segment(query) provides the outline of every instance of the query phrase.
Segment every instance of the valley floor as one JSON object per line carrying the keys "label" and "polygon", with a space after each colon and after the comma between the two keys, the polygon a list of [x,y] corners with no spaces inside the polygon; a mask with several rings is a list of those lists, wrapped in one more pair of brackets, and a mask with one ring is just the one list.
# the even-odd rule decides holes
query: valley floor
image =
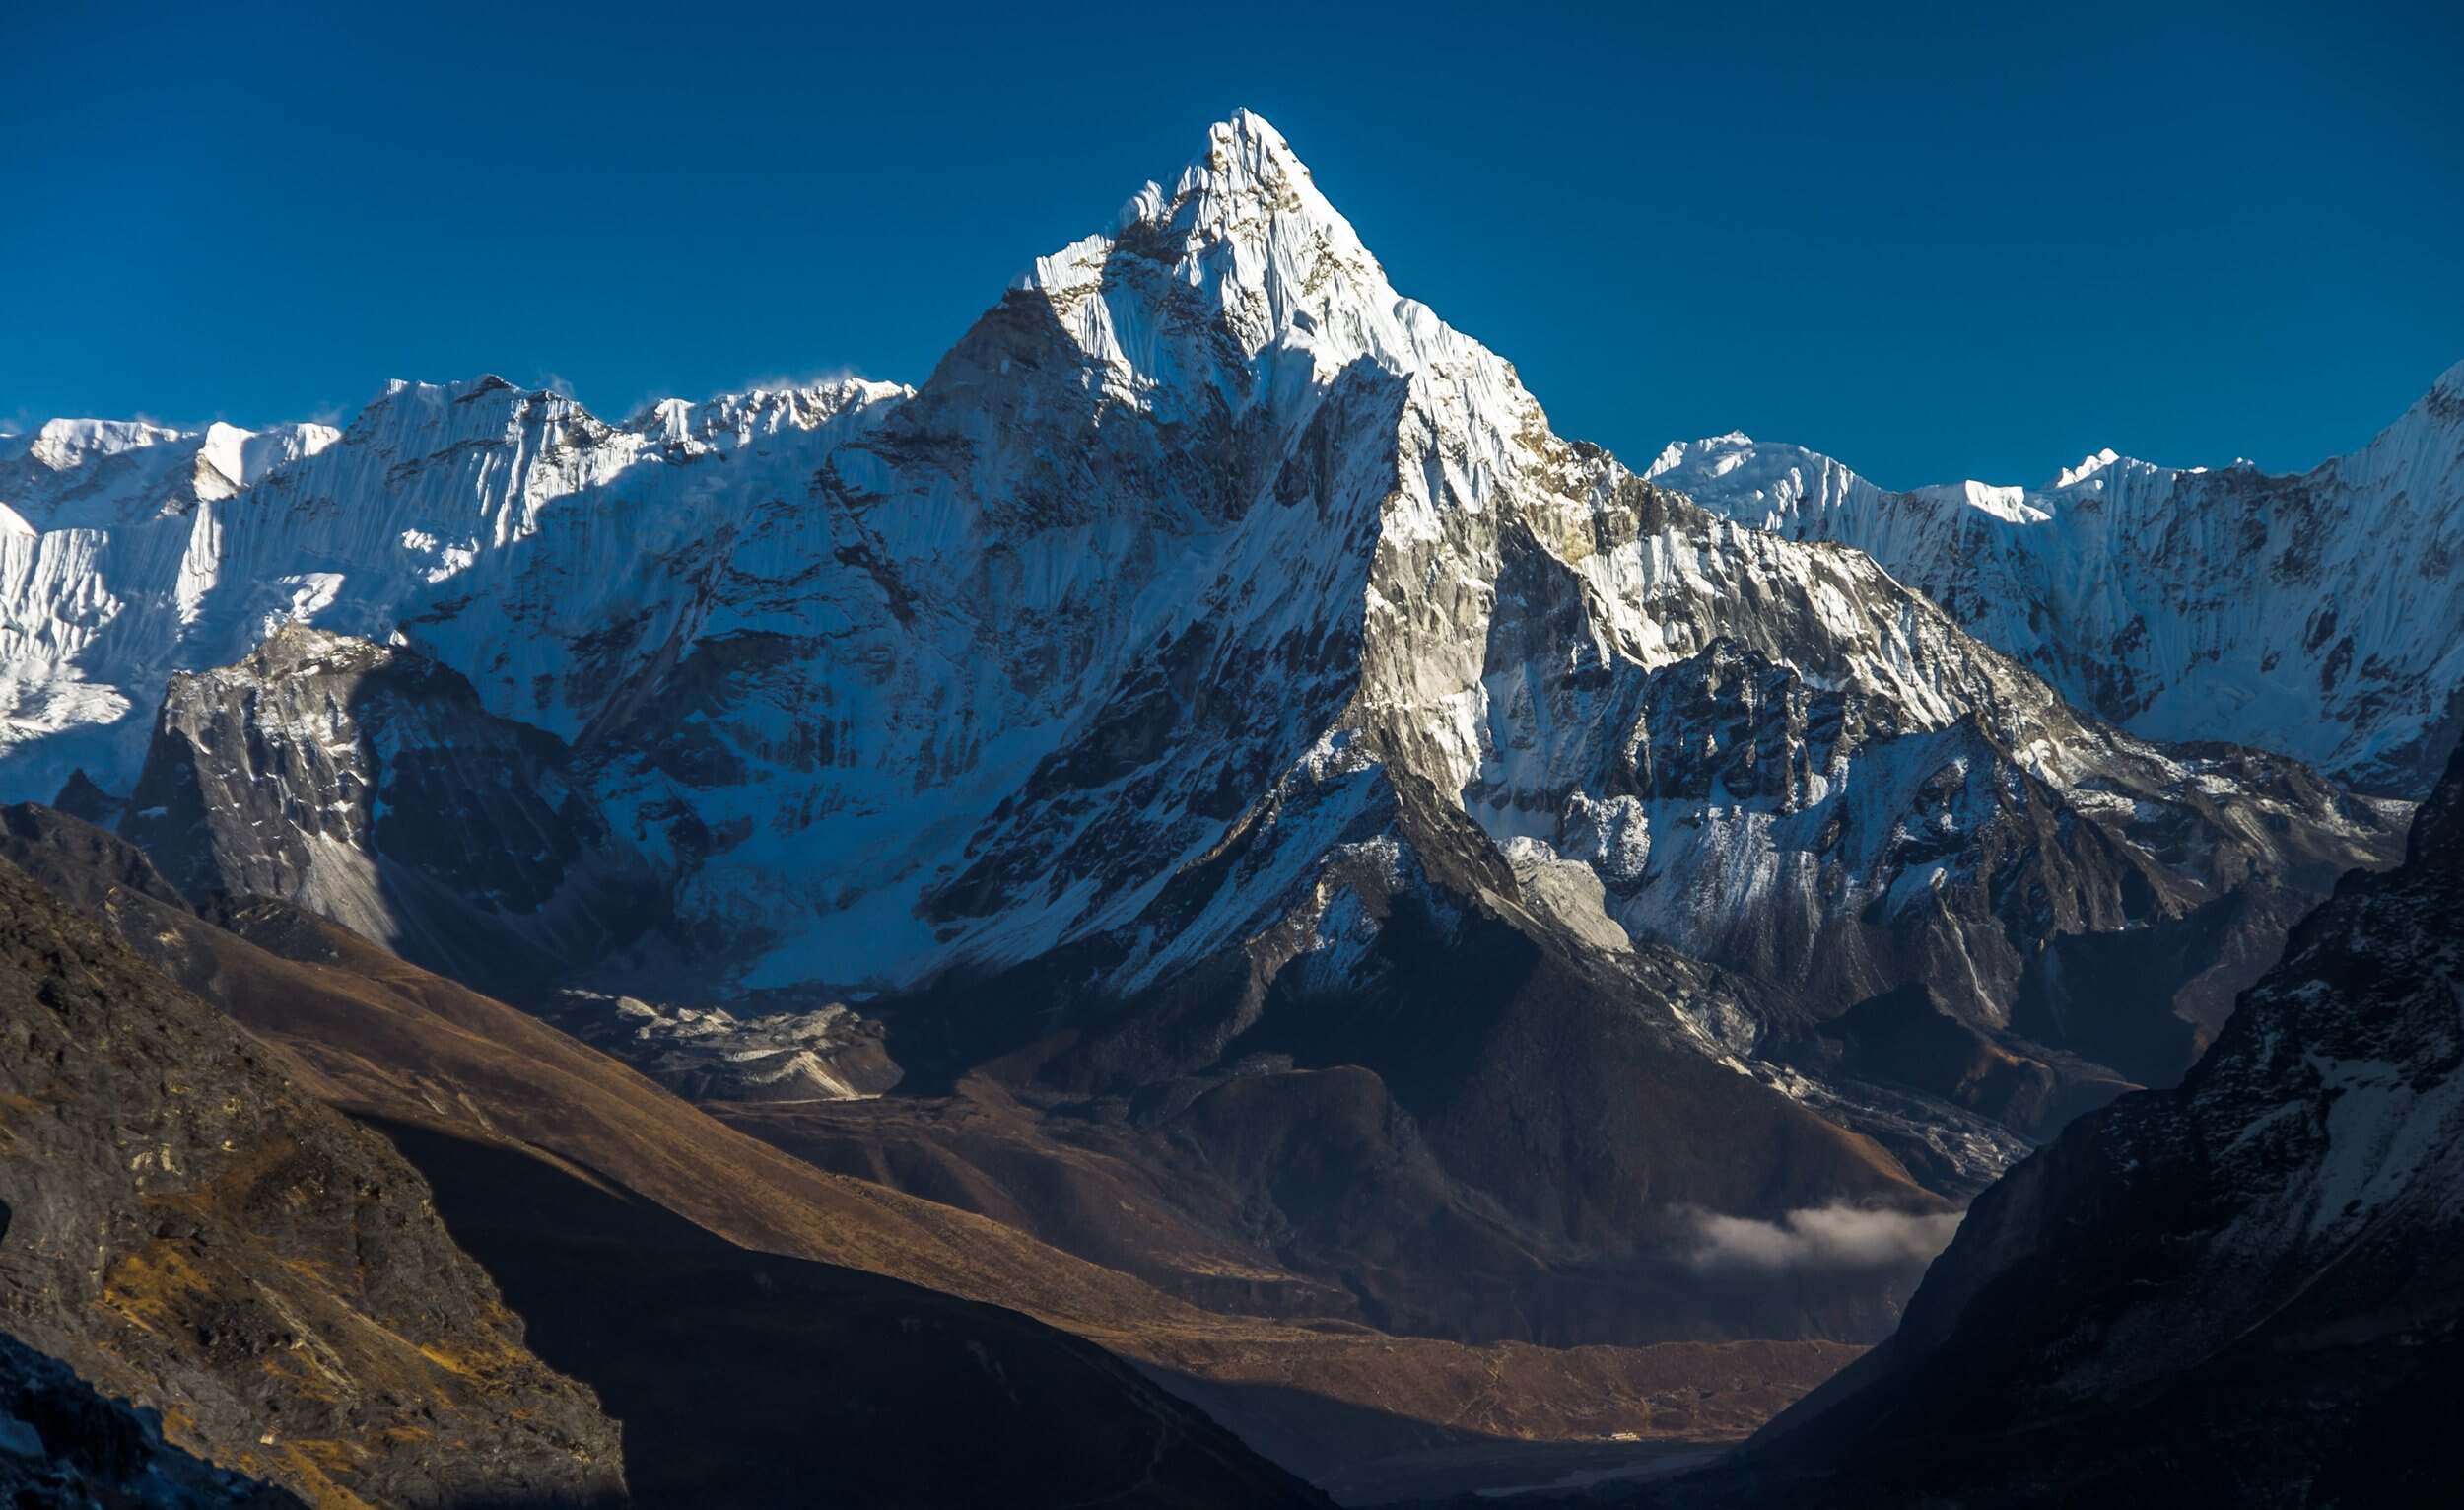
{"label": "valley floor", "polygon": [[1320,1486],[1346,1506],[1405,1506],[1466,1499],[1508,1504],[1540,1496],[1682,1473],[1711,1462],[1730,1443],[1666,1440],[1617,1442],[1490,1442],[1373,1460],[1323,1480]]}

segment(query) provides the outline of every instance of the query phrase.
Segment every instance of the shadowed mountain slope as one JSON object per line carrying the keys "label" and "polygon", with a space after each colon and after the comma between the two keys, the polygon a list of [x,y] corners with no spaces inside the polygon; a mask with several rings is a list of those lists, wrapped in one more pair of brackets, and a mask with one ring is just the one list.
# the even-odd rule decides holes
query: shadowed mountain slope
{"label": "shadowed mountain slope", "polygon": [[992,1502],[1023,1506],[1298,1507],[1332,1503],[1103,1348],[1018,1314],[870,1273],[739,1248],[616,1186],[503,1144],[473,1143],[434,1130],[378,1124],[434,1181],[441,1214],[457,1238],[495,1273],[550,1357],[598,1389],[627,1426],[634,1498],[644,1506],[833,1504],[930,1507]]}
{"label": "shadowed mountain slope", "polygon": [[1769,1426],[1737,1467],[1685,1494],[1839,1504],[1949,1498],[1973,1505],[2229,1503],[2258,1506],[2414,1502],[2436,1496],[2450,1473],[2443,1430],[2464,1346],[2464,1283],[2451,1261],[2464,1230],[2464,759],[2459,756],[2419,813],[2398,870],[2351,876],[2293,931],[2285,959],[2252,989],[2214,1049],[2177,1090],[2132,1095],[2083,1120],[1986,1193],[1926,1277],[1894,1338]]}
{"label": "shadowed mountain slope", "polygon": [[60,1359],[101,1390],[160,1409],[169,1439],[219,1464],[281,1483],[318,1506],[448,1506],[479,1499],[589,1502],[622,1491],[618,1432],[587,1390],[543,1365],[525,1348],[521,1324],[436,1218],[422,1178],[387,1145],[313,1098],[294,1080],[287,1063],[0,860],[0,1329]]}
{"label": "shadowed mountain slope", "polygon": [[[412,966],[335,925],[279,902],[231,898],[207,904],[219,924],[191,912],[130,845],[66,816],[26,805],[0,810],[0,851],[107,921],[123,937],[290,1055],[322,1096],[356,1113],[445,1137],[409,1148],[508,1148],[629,1200],[650,1201],[741,1248],[883,1275],[1024,1313],[1091,1339],[1139,1364],[1290,1466],[1322,1474],[1470,1434],[1504,1442],[1593,1437],[1611,1430],[1731,1437],[1834,1370],[1854,1349],[1793,1342],[1570,1349],[1399,1338],[1293,1306],[1290,1320],[1205,1310],[1123,1272],[1061,1253],[1003,1223],[818,1168],[728,1128],[629,1068],[508,1006]],[[1028,1138],[1014,1153],[1041,1162],[1051,1151]]]}
{"label": "shadowed mountain slope", "polygon": [[141,1510],[298,1510],[303,1502],[283,1489],[208,1464],[164,1441],[159,1415],[98,1393],[65,1366],[0,1334],[0,1500],[16,1510],[88,1510],[98,1504]]}

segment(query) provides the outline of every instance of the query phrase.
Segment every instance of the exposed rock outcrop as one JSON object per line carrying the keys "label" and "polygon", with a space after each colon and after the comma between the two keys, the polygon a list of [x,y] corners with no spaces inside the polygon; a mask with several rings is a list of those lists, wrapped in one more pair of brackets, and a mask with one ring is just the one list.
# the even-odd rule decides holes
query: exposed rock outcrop
{"label": "exposed rock outcrop", "polygon": [[0,1329],[66,1363],[101,1390],[160,1410],[168,1439],[220,1465],[285,1485],[316,1505],[448,1506],[481,1500],[592,1502],[623,1490],[618,1431],[588,1391],[538,1362],[487,1275],[448,1238],[420,1176],[383,1142],[298,1089],[280,1056],[175,986],[0,860]]}
{"label": "exposed rock outcrop", "polygon": [[165,1442],[157,1414],[100,1395],[62,1364],[0,1335],[0,1497],[15,1510],[88,1510],[99,1503],[133,1510],[298,1510],[302,1502],[282,1489],[213,1466]]}
{"label": "exposed rock outcrop", "polygon": [[1918,1291],[1895,1338],[1767,1429],[1730,1486],[1800,1503],[1952,1498],[1967,1504],[2180,1503],[2186,1498],[2268,1507],[2434,1498],[2449,1474],[2442,1415],[2464,1348],[2464,1281],[2449,1259],[2464,1238],[2464,756],[2421,808],[2399,870],[2352,876],[2294,930],[2284,960],[2249,992],[2215,1047],[2177,1090],[2131,1095],[2080,1122],[1985,1194]]}
{"label": "exposed rock outcrop", "polygon": [[278,896],[324,915],[415,961],[499,987],[536,981],[622,949],[659,916],[657,888],[571,779],[569,752],[552,735],[488,715],[462,677],[416,654],[288,623],[233,667],[172,678],[121,831],[142,845],[184,895]]}

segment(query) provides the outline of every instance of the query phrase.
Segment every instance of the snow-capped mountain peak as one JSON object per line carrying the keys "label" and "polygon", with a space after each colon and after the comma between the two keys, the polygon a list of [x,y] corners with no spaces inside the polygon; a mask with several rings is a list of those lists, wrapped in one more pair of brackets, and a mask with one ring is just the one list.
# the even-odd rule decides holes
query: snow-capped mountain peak
{"label": "snow-capped mountain peak", "polygon": [[[2387,823],[2283,761],[2150,747],[2091,722],[1856,551],[1778,538],[1689,505],[1550,427],[1506,362],[1399,293],[1273,128],[1246,114],[1213,129],[1188,171],[1005,291],[914,391],[851,378],[654,405],[620,426],[504,378],[389,386],[336,439],[182,515],[0,536],[0,738],[10,794],[47,797],[74,769],[130,797],[124,827],[197,884],[273,890],[451,970],[579,973],[651,992],[898,1002],[982,981],[989,1037],[1122,1020],[1086,1040],[1087,1085],[1208,1070],[1245,1033],[1342,1019],[1320,1002],[1386,1000],[1329,1063],[1372,1063],[1379,1019],[1464,1049],[1463,1081],[1531,1105],[1483,1065],[1607,1060],[1548,1161],[1626,1114],[1671,1056],[1714,1111],[1807,1134],[1751,1168],[1787,1170],[1854,1126],[1942,1189],[1972,1189],[2034,1128],[2124,1076],[2173,1073],[2216,1019],[2220,993],[2318,877],[2383,852]],[[1512,992],[1553,1025],[1523,1052],[1424,1019],[1431,982],[1477,958],[1569,972]],[[1837,464],[1730,436],[1676,449],[1799,510],[1848,481]],[[1951,1071],[1923,1084],[1956,1134],[1833,1077],[1923,1070],[1888,1047],[1910,1037],[1948,1052]],[[1648,1181],[1613,1161],[1588,1172],[1613,1235],[1548,1242],[1644,1242]],[[1909,1187],[1891,1158],[1858,1152],[1826,1194]],[[1808,1044],[1809,1022],[1870,1006],[1842,1049]],[[2166,969],[2134,972],[2114,941],[2156,940]],[[1915,513],[1989,518],[1962,494]]]}
{"label": "snow-capped mountain peak", "polygon": [[148,422],[62,418],[45,421],[32,436],[24,439],[25,454],[54,471],[66,471],[96,459],[181,439],[184,432]]}
{"label": "snow-capped mountain peak", "polygon": [[30,436],[0,441],[0,509],[35,529],[107,528],[155,515],[188,515],[198,505],[231,498],[288,461],[315,453],[336,439],[338,432],[318,424],[289,424],[256,433],[217,421],[196,431],[144,422],[55,418]]}
{"label": "snow-capped mountain peak", "polygon": [[[1783,542],[1674,503],[1597,449],[1559,440],[1506,362],[1397,291],[1278,132],[1247,112],[1216,126],[1171,188],[1141,191],[1117,227],[1038,262],[914,390],[853,380],[662,404],[612,427],[568,396],[506,382],[392,383],[336,439],[138,548],[132,531],[79,557],[56,530],[35,542],[59,561],[10,580],[48,583],[27,613],[16,727],[39,765],[19,780],[47,796],[75,762],[122,790],[170,670],[234,661],[286,619],[403,646],[466,677],[486,710],[570,742],[606,825],[674,881],[678,908],[755,983],[894,987],[1146,926],[1105,978],[1149,983],[1230,947],[1290,906],[1338,831],[1389,844],[1398,789],[1452,813],[1496,878],[1526,871],[1559,924],[1588,938],[1646,937],[1721,958],[1763,957],[1791,927],[1825,927],[1834,897],[1887,897],[1893,918],[1961,880],[1945,860],[1904,885],[1886,828],[1843,852],[1814,814],[1871,788],[1886,808],[1926,786],[1916,743],[1977,774],[1952,824],[1982,822],[2026,782],[2100,782],[2160,805],[2186,772],[2079,724],[2041,685],[1966,639],[1861,556]],[[1731,435],[1672,450],[1655,474],[1706,459],[1785,514],[1857,482],[1827,459]],[[1150,922],[1173,881],[1238,836],[1259,868],[1163,926]],[[1961,493],[1959,512],[2023,511],[2018,490]],[[1701,833],[1698,806],[1715,795],[1751,812]],[[1998,1013],[2012,982],[1998,978],[1974,1008]],[[1774,885],[1809,915],[1780,922]]]}
{"label": "snow-capped mountain peak", "polygon": [[2049,486],[2053,489],[2067,488],[2085,481],[2105,467],[2124,459],[2112,447],[2103,447],[2088,455],[2075,466],[2062,468]]}
{"label": "snow-capped mountain peak", "polygon": [[[1533,408],[1505,362],[1449,327],[1424,306],[1400,296],[1346,218],[1329,202],[1283,137],[1262,117],[1245,110],[1209,129],[1205,152],[1187,167],[1169,191],[1152,181],[1124,205],[1112,234],[1087,238],[1036,262],[1016,287],[1042,294],[1078,348],[1109,372],[1119,397],[1140,403],[1189,385],[1210,390],[1235,411],[1251,403],[1286,404],[1364,357],[1397,376],[1441,368],[1478,391],[1475,401],[1511,412]],[[1223,371],[1219,360],[1235,353],[1246,372]]]}
{"label": "snow-capped mountain peak", "polygon": [[1758,529],[1855,546],[1949,610],[1973,633],[2044,674],[2074,702],[2150,738],[2225,738],[2292,753],[2370,790],[2414,796],[2426,789],[2464,723],[2464,643],[2453,632],[2464,619],[2464,365],[2458,365],[2364,447],[2298,476],[2269,476],[2244,463],[2219,469],[2164,467],[2101,449],[2035,490],[1971,482],[1892,493],[1818,452],[1733,436],[1668,446],[1649,475],[1722,515]]}

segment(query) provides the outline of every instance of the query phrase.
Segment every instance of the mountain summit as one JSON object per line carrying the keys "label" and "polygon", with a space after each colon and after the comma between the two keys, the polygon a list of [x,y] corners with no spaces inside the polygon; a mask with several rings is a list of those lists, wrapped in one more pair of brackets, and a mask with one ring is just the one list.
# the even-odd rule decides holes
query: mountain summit
{"label": "mountain summit", "polygon": [[[341,434],[228,496],[159,510],[151,484],[95,475],[124,522],[2,536],[18,663],[5,782],[139,787],[124,828],[178,875],[272,888],[447,972],[546,971],[557,983],[654,997],[855,1004],[919,1089],[992,1070],[1036,1105],[1207,1146],[1207,1097],[1235,1084],[1255,1119],[1212,1165],[1262,1263],[1294,1268],[1382,1326],[1553,1341],[1661,1340],[1677,1332],[1877,1336],[1909,1272],[1823,1270],[1780,1304],[1706,1280],[1693,1261],[1703,1212],[1763,1223],[1843,1201],[1929,1220],[2046,1131],[2128,1085],[2178,1077],[2297,916],[2347,868],[2391,860],[2404,805],[2353,799],[2293,760],[2239,747],[2158,745],[2101,722],[1863,553],[1720,516],[1552,430],[1509,364],[1396,291],[1276,132],[1247,113],[1217,126],[1176,182],[1133,195],[1113,229],[1038,261],[913,390],[874,383],[655,407],[622,427],[501,380],[391,389]],[[294,619],[325,636],[255,648]],[[47,500],[86,485],[47,470]]]}

